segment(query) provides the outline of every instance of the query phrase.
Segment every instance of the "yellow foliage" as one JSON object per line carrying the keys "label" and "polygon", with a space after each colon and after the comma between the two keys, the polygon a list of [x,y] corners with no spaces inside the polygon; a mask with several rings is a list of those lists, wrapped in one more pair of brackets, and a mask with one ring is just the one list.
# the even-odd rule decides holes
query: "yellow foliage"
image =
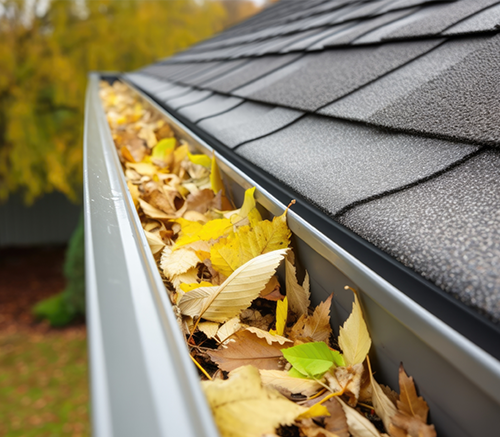
{"label": "yellow foliage", "polygon": [[198,222],[185,223],[189,220],[182,219],[177,221],[177,222],[181,223],[182,228],[181,235],[177,241],[175,248],[176,249],[182,246],[199,241],[208,241],[212,239],[215,240],[225,235],[231,231],[232,227],[230,220],[226,219],[220,219],[212,220],[201,226]]}

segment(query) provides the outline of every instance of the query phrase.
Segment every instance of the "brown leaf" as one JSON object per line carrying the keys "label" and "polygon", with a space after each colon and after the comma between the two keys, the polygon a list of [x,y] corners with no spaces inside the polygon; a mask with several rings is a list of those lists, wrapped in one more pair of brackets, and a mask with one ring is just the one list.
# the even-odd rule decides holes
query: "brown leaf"
{"label": "brown leaf", "polygon": [[302,285],[299,284],[296,275],[296,268],[294,264],[294,255],[291,250],[285,261],[286,281],[286,293],[289,304],[289,310],[298,317],[303,315],[307,315],[308,308],[310,304],[309,279],[307,271]]}
{"label": "brown leaf", "polygon": [[346,416],[341,406],[337,400],[332,398],[323,404],[328,410],[330,416],[325,418],[324,423],[327,430],[333,433],[339,437],[349,437],[349,434]]}
{"label": "brown leaf", "polygon": [[199,191],[195,194],[189,194],[186,199],[187,203],[187,210],[190,210],[198,212],[202,214],[206,213],[213,206],[214,194],[211,189],[204,189]]}
{"label": "brown leaf", "polygon": [[344,395],[348,396],[348,403],[350,406],[355,407],[357,403],[360,391],[361,380],[364,370],[363,364],[354,364],[356,365],[345,367],[338,367],[333,370],[341,388],[345,388]]}
{"label": "brown leaf", "polygon": [[242,311],[240,315],[240,320],[241,318],[242,323],[267,331],[269,330],[270,325],[274,322],[275,318],[273,314],[268,314],[264,316],[257,310],[250,308]]}
{"label": "brown leaf", "polygon": [[174,133],[171,127],[167,124],[163,124],[160,128],[155,131],[155,134],[158,141],[159,141],[164,138],[170,138],[174,136]]}
{"label": "brown leaf", "polygon": [[275,274],[270,280],[264,289],[260,292],[260,297],[272,301],[276,301],[281,300],[285,297],[280,293],[280,284],[278,279]]}
{"label": "brown leaf", "polygon": [[289,338],[295,341],[304,342],[308,342],[313,341],[317,342],[322,341],[329,344],[329,338],[332,331],[330,323],[330,310],[333,293],[323,302],[316,307],[312,316],[301,316],[289,333]]}
{"label": "brown leaf", "polygon": [[301,433],[306,437],[344,437],[337,434],[333,433],[326,429],[317,425],[312,419],[303,419],[298,423]]}
{"label": "brown leaf", "polygon": [[207,352],[214,362],[216,362],[222,370],[231,371],[241,366],[248,365],[252,365],[259,369],[267,369],[271,370],[280,369],[279,361],[282,356],[281,349],[289,346],[276,343],[270,346],[265,339],[261,339],[251,332],[245,330],[237,332],[230,338],[235,341],[230,341],[226,347],[222,347],[217,350]]}
{"label": "brown leaf", "polygon": [[[134,133],[129,132],[125,132],[119,135],[114,139],[119,147],[123,155],[124,147],[133,158],[133,162],[141,162],[145,156],[147,151],[147,147],[145,141],[141,139]],[[125,157],[130,163],[130,157],[127,155]]]}

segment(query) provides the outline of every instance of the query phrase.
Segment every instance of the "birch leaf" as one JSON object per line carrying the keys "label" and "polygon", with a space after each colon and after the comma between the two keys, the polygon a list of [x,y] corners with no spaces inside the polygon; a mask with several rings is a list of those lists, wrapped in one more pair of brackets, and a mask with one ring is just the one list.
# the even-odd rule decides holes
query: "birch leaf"
{"label": "birch leaf", "polygon": [[286,325],[288,310],[288,301],[286,296],[282,301],[277,301],[276,316],[276,330],[272,330],[269,332],[273,335],[283,336]]}
{"label": "birch leaf", "polygon": [[332,330],[330,322],[330,308],[333,295],[330,295],[327,299],[316,307],[312,316],[302,315],[292,328],[289,337],[290,339],[308,342],[313,341],[320,342],[322,341],[328,343]]}
{"label": "birch leaf", "polygon": [[286,293],[289,303],[290,310],[298,316],[307,315],[307,311],[310,304],[309,279],[307,271],[302,286],[298,283],[296,276],[296,269],[293,263],[293,256],[288,256],[285,261],[286,277]]}
{"label": "birch leaf", "polygon": [[274,343],[284,344],[287,343],[291,343],[293,342],[285,337],[278,335],[274,335],[269,332],[256,327],[248,327],[245,329],[253,333],[259,337],[264,339],[271,345]]}
{"label": "birch leaf", "polygon": [[247,330],[243,330],[238,332],[231,337],[231,341],[226,345],[216,350],[208,350],[207,353],[213,361],[217,363],[222,370],[227,371],[231,371],[241,366],[250,364],[259,369],[279,369],[279,359],[283,356],[281,350],[285,346],[277,344],[270,345],[263,339],[259,338],[255,335]]}
{"label": "birch leaf", "polygon": [[142,199],[139,198],[138,201],[141,208],[145,215],[151,218],[156,219],[171,219],[176,218],[175,215],[170,214],[166,214],[166,213],[153,206]]}
{"label": "birch leaf", "polygon": [[286,250],[277,250],[257,257],[249,261],[234,272],[220,286],[212,287],[202,287],[185,294],[178,303],[182,314],[193,317],[202,317],[206,320],[218,322],[223,322],[237,315],[244,309],[248,308],[253,300],[259,296],[260,292],[265,286],[286,254]]}
{"label": "birch leaf", "polygon": [[281,425],[291,425],[297,416],[302,413],[305,409],[286,399],[274,390],[262,386],[258,370],[251,366],[245,366],[230,373],[228,380],[203,381],[202,386],[222,437],[251,437],[260,436],[267,433],[273,434],[276,428]]}
{"label": "birch leaf", "polygon": [[227,239],[222,239],[211,247],[211,259],[214,269],[227,276],[251,259],[255,257],[275,250],[287,248],[289,244],[291,233],[286,223],[286,212],[282,215],[274,218],[272,222],[267,220],[255,222],[251,225],[243,226],[239,227],[236,232],[230,235]]}
{"label": "birch leaf", "polygon": [[157,234],[144,230],[149,245],[152,253],[153,253],[153,255],[159,252],[165,247],[165,243],[162,240]]}
{"label": "birch leaf", "polygon": [[[208,221],[205,225],[197,226],[194,224],[188,224],[186,219],[180,219],[175,222],[181,223],[182,229],[180,236],[177,241],[174,250],[176,250],[181,247],[198,241],[204,241],[215,240],[232,231],[232,225],[229,219],[217,219]],[[198,224],[197,222],[193,222]]]}
{"label": "birch leaf", "polygon": [[171,280],[175,276],[186,272],[190,269],[194,267],[199,263],[199,259],[195,252],[189,249],[182,249],[172,252],[170,247],[166,246],[162,254],[160,265],[167,279]]}
{"label": "birch leaf", "polygon": [[297,378],[290,376],[288,372],[280,370],[260,370],[261,379],[264,385],[271,386],[277,389],[283,389],[291,393],[299,393],[309,397],[322,389],[322,385],[317,380],[302,378]]}
{"label": "birch leaf", "polygon": [[317,377],[321,376],[333,366],[335,365],[335,360],[329,347],[323,342],[317,342],[315,343],[305,343],[289,348],[283,350],[283,355],[292,365],[295,370],[308,377]]}
{"label": "birch leaf", "polygon": [[217,333],[216,337],[219,342],[222,343],[227,339],[237,332],[241,327],[240,321],[238,317],[234,317],[226,322],[222,325],[220,327]]}
{"label": "birch leaf", "polygon": [[382,420],[386,429],[389,430],[391,425],[392,419],[397,412],[396,406],[393,403],[387,396],[384,392],[381,387],[373,377],[370,371],[370,380],[372,388],[372,401],[373,407],[376,413]]}
{"label": "birch leaf", "polygon": [[350,407],[339,398],[336,399],[341,405],[344,411],[349,429],[349,431],[353,437],[380,437],[380,434],[372,423],[357,411],[353,408]]}
{"label": "birch leaf", "polygon": [[361,310],[356,293],[354,296],[355,300],[353,304],[353,308],[351,314],[342,327],[339,328],[339,344],[343,352],[344,358],[347,365],[362,363],[365,359],[371,345],[371,341]]}
{"label": "birch leaf", "polygon": [[198,329],[206,335],[209,339],[215,338],[219,329],[219,323],[206,321],[204,322],[200,322],[198,325]]}

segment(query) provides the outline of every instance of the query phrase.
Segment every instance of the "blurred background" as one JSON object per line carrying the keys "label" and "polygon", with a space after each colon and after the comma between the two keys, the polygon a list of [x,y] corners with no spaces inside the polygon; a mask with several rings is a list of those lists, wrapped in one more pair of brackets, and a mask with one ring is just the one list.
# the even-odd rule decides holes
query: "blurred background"
{"label": "blurred background", "polygon": [[0,0],[0,435],[9,437],[44,436],[90,436],[84,289],[84,241],[82,207],[83,150],[82,144],[86,82],[88,71],[130,71],[171,55],[253,15],[273,0]]}

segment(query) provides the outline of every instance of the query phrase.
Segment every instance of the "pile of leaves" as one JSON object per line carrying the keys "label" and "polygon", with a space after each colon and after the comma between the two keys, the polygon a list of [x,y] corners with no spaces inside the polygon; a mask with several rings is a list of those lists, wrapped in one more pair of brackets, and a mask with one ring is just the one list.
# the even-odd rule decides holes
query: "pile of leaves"
{"label": "pile of leaves", "polygon": [[[412,378],[407,376],[401,365],[399,372],[400,395],[375,381],[368,356],[371,342],[356,292],[351,314],[336,337],[330,325],[331,295],[314,309],[310,307],[309,277],[307,271],[299,282],[294,253],[290,246],[291,233],[286,222],[287,211],[271,220],[263,220],[255,201],[255,187],[247,190],[241,207],[236,209],[225,190],[215,157],[191,154],[187,144],[175,137],[173,130],[158,113],[141,102],[135,94],[120,82],[101,84],[101,96],[130,190],[150,246],[166,286],[181,329],[185,335],[192,360],[199,369],[203,388],[222,436],[258,437],[262,436],[357,437],[389,435],[393,437],[430,437],[436,435],[433,425],[427,425],[428,405],[417,393]],[[284,277],[284,288],[276,273],[280,265]]]}

